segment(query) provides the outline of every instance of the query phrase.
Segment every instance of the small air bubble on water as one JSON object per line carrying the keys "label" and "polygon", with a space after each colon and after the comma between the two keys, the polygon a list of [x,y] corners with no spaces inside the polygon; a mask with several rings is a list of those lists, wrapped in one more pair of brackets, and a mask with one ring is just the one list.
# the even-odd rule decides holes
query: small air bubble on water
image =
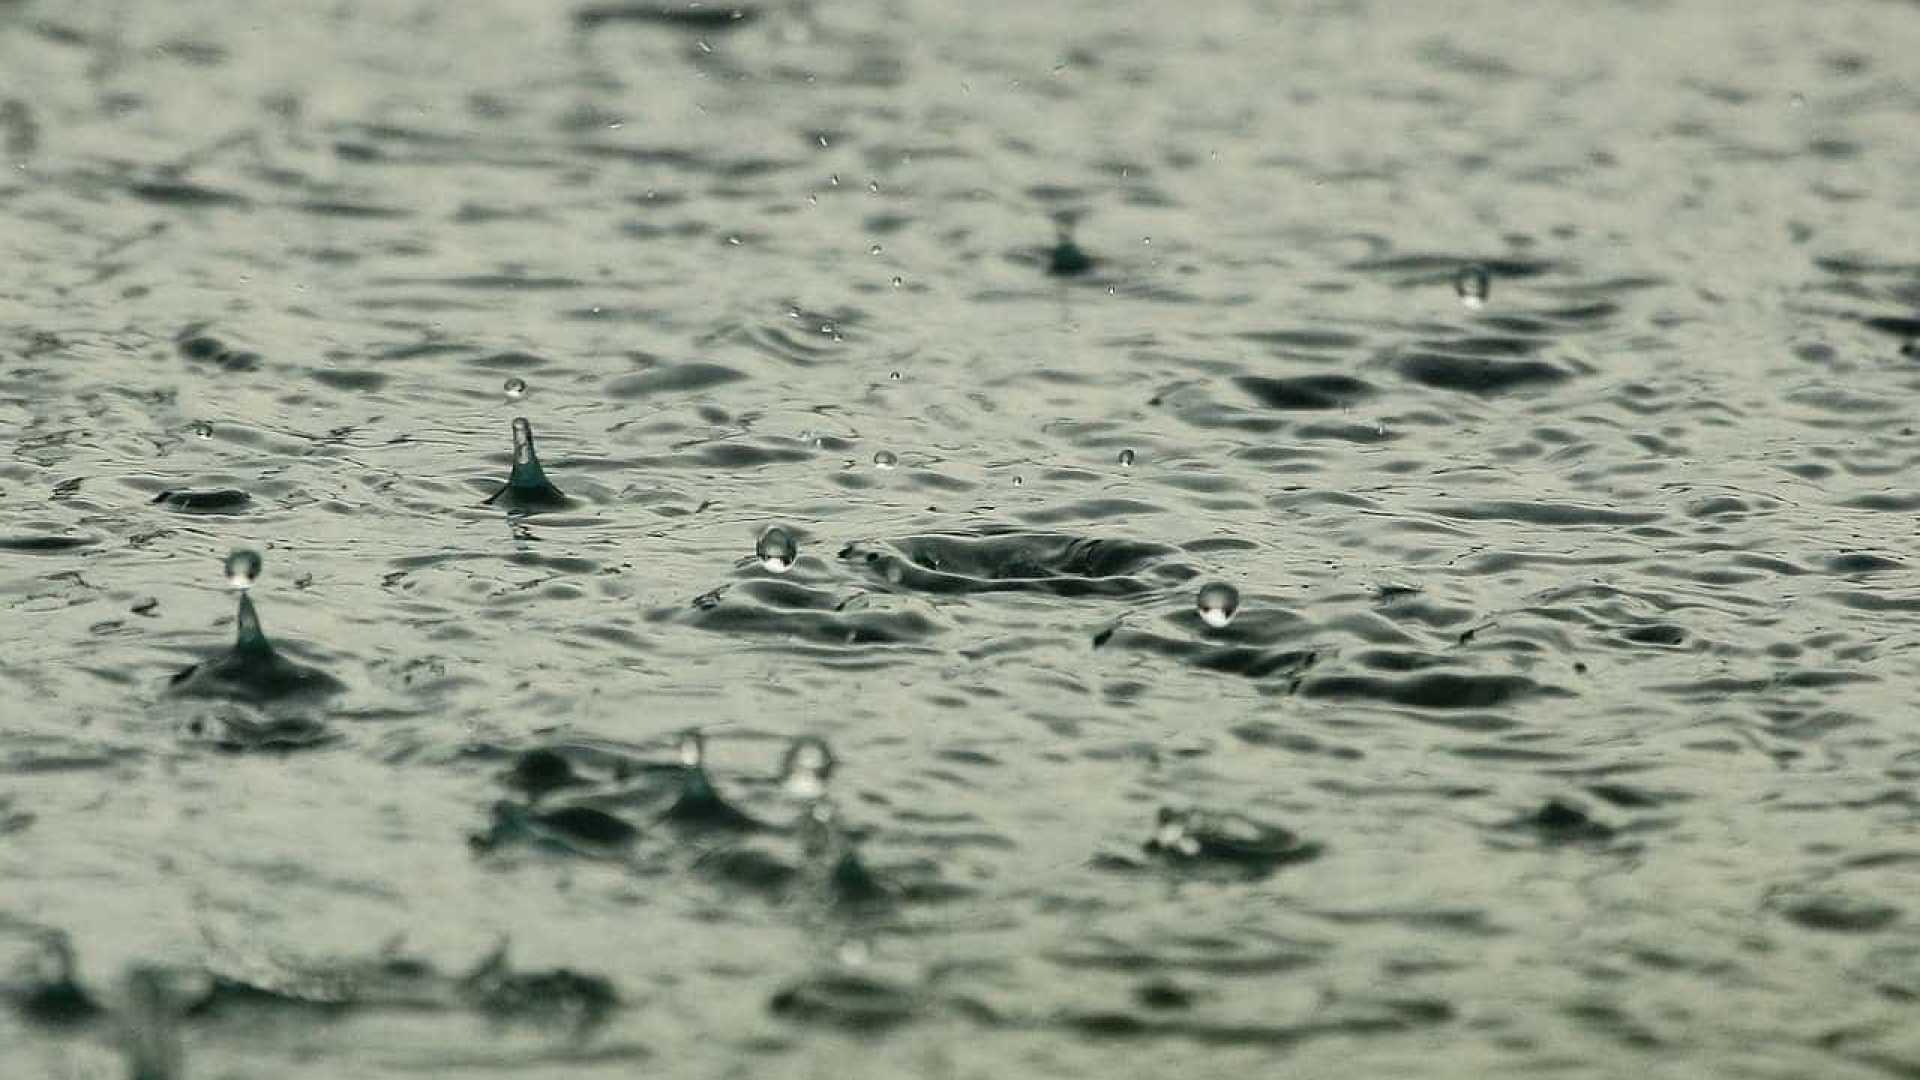
{"label": "small air bubble on water", "polygon": [[797,560],[798,548],[797,542],[791,533],[783,527],[773,526],[766,529],[759,538],[756,545],[756,556],[764,568],[773,573],[784,573],[791,569]]}
{"label": "small air bubble on water", "polygon": [[1455,290],[1462,304],[1469,309],[1478,309],[1484,306],[1490,294],[1490,274],[1484,266],[1475,264],[1463,267],[1457,273],[1454,280]]}
{"label": "small air bubble on water", "polygon": [[1196,609],[1201,619],[1210,627],[1217,629],[1225,628],[1236,615],[1239,605],[1239,594],[1233,586],[1223,582],[1214,581],[1202,586],[1196,597]]}
{"label": "small air bubble on water", "polygon": [[896,467],[898,463],[898,456],[890,451],[882,450],[875,453],[873,457],[873,463],[875,467],[884,470],[890,470]]}
{"label": "small air bubble on water", "polygon": [[528,385],[524,379],[517,377],[510,377],[504,383],[503,390],[508,400],[517,400],[523,397],[527,393]]}
{"label": "small air bubble on water", "polygon": [[1134,450],[1129,447],[1120,451],[1117,459],[1118,463],[1121,467],[1129,468],[1134,465],[1136,458],[1136,454]]}
{"label": "small air bubble on water", "polygon": [[229,587],[235,590],[244,591],[251,588],[256,581],[262,569],[262,559],[258,553],[249,549],[235,549],[226,557],[224,569]]}
{"label": "small air bubble on water", "polygon": [[207,440],[212,438],[214,433],[214,427],[212,423],[208,421],[202,420],[194,423],[193,428],[193,432],[195,436],[203,440]]}

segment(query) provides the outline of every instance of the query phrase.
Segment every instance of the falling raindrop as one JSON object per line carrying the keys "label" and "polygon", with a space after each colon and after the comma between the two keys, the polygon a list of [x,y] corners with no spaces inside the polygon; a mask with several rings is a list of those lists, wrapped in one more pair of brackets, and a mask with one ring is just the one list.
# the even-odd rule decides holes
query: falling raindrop
{"label": "falling raindrop", "polygon": [[870,180],[868,187],[868,191],[872,194],[878,194],[880,191],[880,187],[876,181]]}
{"label": "falling raindrop", "polygon": [[890,451],[882,450],[875,453],[873,457],[873,463],[875,467],[884,470],[890,470],[896,467],[898,463],[898,456]]}
{"label": "falling raindrop", "polygon": [[262,560],[258,553],[249,549],[235,549],[226,557],[224,571],[230,588],[243,591],[252,587],[261,572]]}
{"label": "falling raindrop", "polygon": [[786,529],[779,526],[771,526],[762,533],[756,544],[756,556],[764,568],[774,573],[784,573],[791,569],[797,560],[798,546],[794,536]]}
{"label": "falling raindrop", "polygon": [[894,276],[891,280],[892,287],[899,290],[903,285],[903,278],[899,276]]}
{"label": "falling raindrop", "polygon": [[901,381],[903,377],[901,372],[897,370],[890,372],[889,379],[892,381]]}
{"label": "falling raindrop", "polygon": [[528,389],[528,383],[520,377],[510,377],[504,383],[503,390],[508,400],[518,400],[526,395]]}
{"label": "falling raindrop", "polygon": [[1454,279],[1455,290],[1462,304],[1469,309],[1476,310],[1484,306],[1490,294],[1490,274],[1484,266],[1474,264],[1460,268]]}
{"label": "falling raindrop", "polygon": [[874,256],[878,256],[882,254],[883,250],[882,245],[875,243],[869,249],[869,255]]}
{"label": "falling raindrop", "polygon": [[783,769],[783,786],[790,797],[805,800],[816,800],[824,798],[827,792],[827,783],[835,764],[834,756],[824,740],[813,736],[804,736],[794,740],[786,752]]}
{"label": "falling raindrop", "polygon": [[689,769],[699,769],[703,767],[705,747],[704,735],[698,729],[688,729],[680,735],[677,746],[678,756],[683,767]]}
{"label": "falling raindrop", "polygon": [[1224,628],[1234,619],[1239,606],[1239,594],[1234,587],[1223,582],[1214,581],[1202,586],[1196,597],[1196,609],[1203,622],[1215,629]]}
{"label": "falling raindrop", "polygon": [[1127,448],[1120,451],[1118,458],[1118,463],[1121,467],[1129,468],[1134,465],[1136,458],[1136,453],[1132,448]]}

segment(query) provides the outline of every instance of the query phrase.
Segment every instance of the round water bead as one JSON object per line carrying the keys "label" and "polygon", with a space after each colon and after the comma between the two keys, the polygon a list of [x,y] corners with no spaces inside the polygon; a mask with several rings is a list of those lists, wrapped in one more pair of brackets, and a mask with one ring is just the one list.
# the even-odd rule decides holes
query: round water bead
{"label": "round water bead", "polygon": [[884,470],[894,469],[898,464],[898,456],[890,451],[882,450],[875,453],[873,463],[875,467]]}
{"label": "round water bead", "polygon": [[1117,459],[1119,466],[1129,468],[1134,465],[1136,458],[1136,454],[1134,450],[1129,447],[1120,451]]}
{"label": "round water bead", "polygon": [[1236,615],[1239,605],[1239,594],[1233,586],[1223,582],[1215,581],[1202,586],[1196,597],[1196,609],[1201,619],[1210,627],[1217,629],[1226,627]]}
{"label": "round water bead", "polygon": [[517,400],[525,396],[528,390],[528,383],[520,377],[510,377],[505,382],[503,388],[504,393],[509,400]]}
{"label": "round water bead", "polygon": [[229,587],[236,590],[247,590],[255,583],[262,569],[262,559],[258,553],[249,549],[235,549],[226,557],[224,569]]}
{"label": "round water bead", "polygon": [[1455,290],[1462,304],[1469,309],[1478,309],[1484,306],[1489,297],[1491,280],[1489,272],[1486,267],[1476,264],[1463,267],[1457,272],[1454,281]]}
{"label": "round water bead", "polygon": [[797,541],[788,530],[780,526],[771,526],[760,535],[756,545],[756,556],[763,567],[774,573],[784,573],[791,569],[797,560],[798,548]]}
{"label": "round water bead", "polygon": [[827,783],[836,761],[825,740],[813,736],[804,736],[794,740],[787,750],[783,770],[783,784],[788,794],[798,799],[820,799],[827,793]]}

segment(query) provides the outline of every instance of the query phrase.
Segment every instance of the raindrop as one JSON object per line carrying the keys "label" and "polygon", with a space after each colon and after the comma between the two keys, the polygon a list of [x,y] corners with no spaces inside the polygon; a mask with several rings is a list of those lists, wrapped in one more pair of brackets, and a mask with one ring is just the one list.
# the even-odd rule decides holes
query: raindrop
{"label": "raindrop", "polygon": [[883,249],[881,245],[877,243],[870,246],[869,253],[872,256],[878,256],[882,254]]}
{"label": "raindrop", "polygon": [[871,180],[868,185],[868,189],[871,194],[877,194],[881,191],[877,181]]}
{"label": "raindrop", "polygon": [[815,800],[823,798],[827,792],[827,783],[835,764],[834,756],[824,740],[813,736],[804,736],[794,740],[788,748],[783,765],[783,785],[788,795],[796,799]]}
{"label": "raindrop", "polygon": [[741,243],[741,239],[736,235],[729,235],[727,238],[727,244],[734,246],[739,246]]}
{"label": "raindrop", "polygon": [[504,383],[503,390],[508,400],[517,400],[521,398],[527,393],[528,385],[524,379],[517,377],[510,377]]}
{"label": "raindrop", "polygon": [[759,538],[756,545],[756,555],[763,567],[774,573],[784,573],[791,569],[797,560],[798,546],[794,537],[786,528],[773,526],[766,529]]}
{"label": "raindrop", "polygon": [[1142,241],[1143,245],[1151,246],[1152,241],[1151,236],[1144,236]]}
{"label": "raindrop", "polygon": [[829,179],[830,185],[836,187],[840,185],[840,180],[837,174],[830,174]]}
{"label": "raindrop", "polygon": [[1129,468],[1134,465],[1136,458],[1136,454],[1134,450],[1129,447],[1120,451],[1118,458],[1118,464],[1123,467]]}
{"label": "raindrop", "polygon": [[899,276],[894,276],[891,281],[892,286],[896,289],[903,287],[903,278]]}
{"label": "raindrop", "polygon": [[828,137],[824,134],[818,134],[817,139],[818,143],[821,148],[827,148],[829,145]]}
{"label": "raindrop", "polygon": [[1469,309],[1478,309],[1484,306],[1490,294],[1490,274],[1484,266],[1474,264],[1460,268],[1454,279],[1455,290],[1462,304]]}
{"label": "raindrop", "polygon": [[1789,103],[1791,108],[1803,108],[1806,103],[1806,99],[1803,94],[1796,92],[1791,95]]}
{"label": "raindrop", "polygon": [[900,381],[903,377],[901,372],[897,370],[890,372],[889,378],[893,381]]}
{"label": "raindrop", "polygon": [[1225,628],[1236,615],[1239,604],[1239,594],[1234,587],[1223,582],[1214,581],[1202,586],[1196,597],[1196,609],[1203,622],[1215,629]]}
{"label": "raindrop", "polygon": [[697,41],[697,45],[701,52],[709,54],[713,52],[711,45],[703,39]]}
{"label": "raindrop", "polygon": [[873,463],[875,467],[884,470],[890,470],[896,467],[898,463],[898,456],[890,451],[882,450],[875,453]]}
{"label": "raindrop", "polygon": [[195,436],[203,440],[208,440],[213,437],[214,427],[212,423],[208,421],[202,420],[194,422],[193,429]]}
{"label": "raindrop", "polygon": [[1023,477],[1019,475],[1015,475],[1012,480],[1012,484],[1015,486],[1024,486],[1024,481]]}
{"label": "raindrop", "polygon": [[235,549],[226,558],[224,568],[229,587],[236,590],[246,591],[255,583],[262,569],[262,559],[258,553],[249,549]]}
{"label": "raindrop", "polygon": [[704,735],[698,729],[689,729],[681,734],[677,746],[678,756],[683,767],[688,770],[703,768],[705,745]]}

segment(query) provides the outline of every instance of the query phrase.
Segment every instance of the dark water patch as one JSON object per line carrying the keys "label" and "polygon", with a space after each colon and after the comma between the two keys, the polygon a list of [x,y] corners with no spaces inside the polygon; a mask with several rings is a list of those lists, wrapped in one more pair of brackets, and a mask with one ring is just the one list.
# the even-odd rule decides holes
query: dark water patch
{"label": "dark water patch", "polygon": [[1268,408],[1287,410],[1314,410],[1344,408],[1373,395],[1375,388],[1360,379],[1341,375],[1314,375],[1286,378],[1273,378],[1257,376],[1243,376],[1233,379],[1234,383]]}
{"label": "dark water patch", "polygon": [[1891,928],[1900,922],[1903,916],[1902,908],[1873,899],[1832,893],[1806,894],[1794,891],[1783,891],[1768,897],[1768,904],[1786,919],[1804,928],[1828,933],[1857,934],[1877,933]]}
{"label": "dark water patch", "polygon": [[258,703],[329,696],[345,690],[344,684],[322,670],[293,661],[280,654],[264,635],[250,597],[244,594],[240,597],[235,646],[229,651],[213,659],[194,664],[176,673],[170,681],[170,693],[186,696],[231,699]]}
{"label": "dark water patch", "polygon": [[1616,527],[1647,524],[1660,520],[1660,514],[1622,511],[1576,504],[1543,501],[1487,501],[1434,505],[1422,508],[1425,512],[1458,520],[1481,521],[1512,521],[1539,525],[1562,526],[1602,525]]}
{"label": "dark water patch", "polygon": [[774,1015],[793,1022],[822,1025],[861,1035],[876,1035],[891,1031],[923,1015],[923,995],[911,988],[867,975],[833,972],[796,981],[772,995],[768,1007]]}
{"label": "dark water patch", "polygon": [[323,368],[311,370],[311,377],[322,384],[335,389],[357,392],[367,392],[381,389],[389,381],[389,376],[382,372],[332,368]]}
{"label": "dark water patch", "polygon": [[[470,357],[464,361],[465,365],[492,371],[521,372],[534,370],[545,366],[550,362],[546,357],[522,351],[506,351]],[[391,350],[381,355],[393,359],[432,354],[418,350],[426,349],[456,353],[467,351],[466,347],[459,345],[410,346],[404,354]]]}
{"label": "dark water patch", "polygon": [[162,491],[152,499],[152,503],[178,512],[192,514],[236,514],[244,512],[251,504],[251,496],[246,492],[235,489],[206,489],[202,490],[174,490]]}
{"label": "dark water patch", "polygon": [[1571,691],[1540,683],[1521,675],[1484,675],[1438,672],[1431,672],[1398,679],[1355,675],[1310,677],[1299,688],[1303,696],[1317,698],[1373,700],[1426,709],[1477,709],[1495,707],[1536,696],[1567,698],[1575,696]]}
{"label": "dark water patch", "polygon": [[640,835],[635,826],[604,810],[589,806],[570,806],[542,812],[505,800],[493,804],[489,826],[484,831],[471,836],[468,841],[476,853],[488,853],[510,845],[528,845],[553,852],[602,858],[620,858]]}
{"label": "dark water patch", "polygon": [[1920,492],[1912,493],[1877,493],[1852,497],[1842,500],[1837,505],[1843,508],[1881,512],[1908,514],[1920,509]]}
{"label": "dark water patch", "polygon": [[777,640],[789,639],[842,648],[916,644],[930,640],[943,629],[919,611],[799,611],[749,604],[715,601],[709,604],[696,603],[690,609],[676,608],[659,613],[665,617],[684,618],[698,628],[712,632]]}
{"label": "dark water patch", "polygon": [[1365,757],[1364,752],[1351,746],[1331,744],[1299,730],[1266,721],[1251,721],[1228,729],[1236,738],[1251,746],[1280,749],[1299,754],[1330,757],[1339,760],[1358,760]]}
{"label": "dark water patch", "polygon": [[129,183],[126,190],[142,201],[163,206],[198,209],[220,208],[225,209],[243,209],[252,206],[252,200],[239,193],[212,188],[185,181],[149,181]]}
{"label": "dark water patch", "polygon": [[642,373],[613,379],[606,384],[605,392],[614,398],[636,399],[664,393],[688,393],[720,386],[747,378],[744,372],[718,364],[698,362],[666,366]]}
{"label": "dark water patch", "polygon": [[95,545],[100,541],[96,538],[88,536],[29,534],[21,535],[0,536],[0,551],[28,554],[59,554]]}
{"label": "dark water patch", "polygon": [[1504,830],[1527,833],[1548,844],[1605,845],[1617,836],[1617,830],[1595,819],[1585,808],[1570,800],[1551,798],[1539,807],[1501,826]]}
{"label": "dark water patch", "polygon": [[[1280,676],[1290,688],[1297,685],[1299,677],[1319,660],[1317,650],[1275,648],[1249,644],[1223,644],[1190,638],[1176,638],[1114,625],[1096,632],[1092,641],[1094,649],[1147,653],[1168,658],[1200,670],[1258,679]],[[1182,616],[1192,618],[1197,628],[1198,616]]]}
{"label": "dark water patch", "polygon": [[1920,339],[1920,317],[1906,317],[1876,316],[1864,318],[1863,322],[1868,328],[1906,340]]}
{"label": "dark water patch", "polygon": [[259,717],[229,710],[209,717],[197,717],[187,723],[187,735],[194,741],[203,742],[219,750],[231,753],[283,753],[324,747],[339,740],[340,736],[325,721],[309,716]]}
{"label": "dark water patch", "polygon": [[[1152,833],[1141,848],[1147,858],[1175,872],[1206,877],[1224,873],[1234,878],[1257,879],[1267,877],[1282,867],[1316,859],[1326,850],[1322,844],[1304,839],[1289,830],[1235,813],[1192,809],[1161,808]],[[1115,868],[1112,858],[1104,865]]]}
{"label": "dark water patch", "polygon": [[1904,569],[1906,564],[1897,559],[1868,552],[1849,552],[1828,558],[1824,565],[1826,572],[1842,576],[1865,575]]}
{"label": "dark water patch", "polygon": [[1165,581],[1191,571],[1159,562],[1177,552],[1171,547],[1134,541],[1083,537],[1068,534],[985,531],[980,532],[913,536],[894,541],[849,544],[838,555],[893,585],[913,591],[948,595],[1006,591],[1028,591],[1066,597],[1139,595],[1158,587],[1149,577]]}
{"label": "dark water patch", "polygon": [[1619,633],[1619,637],[1626,641],[1636,644],[1673,647],[1683,644],[1687,638],[1686,631],[1675,625],[1664,623],[1654,623],[1624,628]]}
{"label": "dark water patch", "polygon": [[651,2],[592,4],[574,8],[573,19],[576,28],[589,31],[612,25],[629,24],[689,32],[718,32],[734,29],[747,24],[760,16],[757,8],[736,3],[692,4],[686,5]]}
{"label": "dark water patch", "polygon": [[0,994],[22,1018],[32,1023],[53,1028],[73,1028],[92,1023],[106,1014],[106,1010],[89,990],[79,982],[72,944],[65,933],[33,927],[8,925],[4,929],[10,936],[20,935],[27,954],[0,973]]}
{"label": "dark water patch", "polygon": [[1566,381],[1572,372],[1538,360],[1506,361],[1479,356],[1460,356],[1431,352],[1414,352],[1402,355],[1395,362],[1395,367],[1404,377],[1433,388],[1490,396],[1531,388],[1550,386]]}

